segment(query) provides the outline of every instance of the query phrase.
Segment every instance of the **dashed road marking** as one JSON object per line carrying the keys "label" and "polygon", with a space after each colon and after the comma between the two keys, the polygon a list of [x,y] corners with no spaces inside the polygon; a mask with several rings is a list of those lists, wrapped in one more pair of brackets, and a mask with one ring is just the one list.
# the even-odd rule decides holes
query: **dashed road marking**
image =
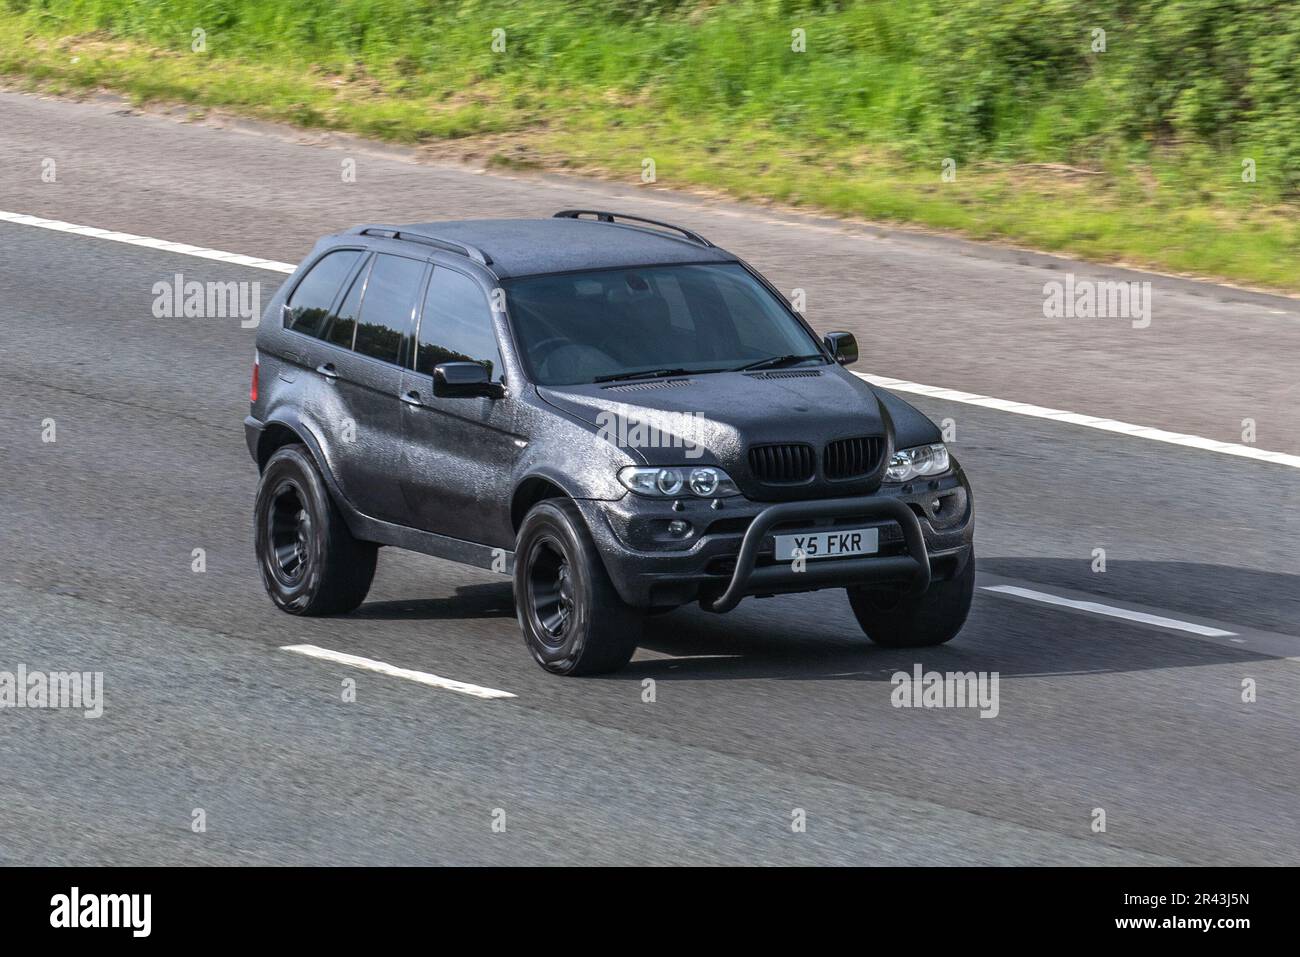
{"label": "dashed road marking", "polygon": [[982,586],[982,590],[1013,596],[1099,615],[1127,620],[1169,629],[1178,630],[1206,637],[1230,637],[1237,633],[1212,627],[1090,601],[1080,601],[1016,586],[1006,585]]}
{"label": "dashed road marking", "polygon": [[513,698],[518,696],[508,692],[462,682],[432,674],[398,667],[388,663],[331,650],[308,644],[281,646],[283,650],[313,658],[345,665],[411,681],[484,699]]}

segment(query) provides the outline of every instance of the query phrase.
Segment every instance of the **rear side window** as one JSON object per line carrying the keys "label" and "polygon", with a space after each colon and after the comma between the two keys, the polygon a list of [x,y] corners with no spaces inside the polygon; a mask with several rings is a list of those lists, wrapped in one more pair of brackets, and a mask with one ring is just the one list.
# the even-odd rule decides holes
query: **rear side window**
{"label": "rear side window", "polygon": [[485,366],[493,380],[499,380],[501,373],[501,362],[487,299],[478,284],[465,275],[444,267],[435,267],[426,296],[420,325],[417,371],[431,376],[436,364],[452,361],[475,361]]}
{"label": "rear side window", "polygon": [[388,362],[397,363],[400,358],[403,339],[412,331],[420,284],[426,263],[397,256],[381,254],[375,258],[366,287],[356,331],[355,351]]}
{"label": "rear side window", "polygon": [[288,301],[290,313],[286,323],[288,328],[307,335],[319,337],[323,331],[330,309],[342,285],[362,254],[357,250],[338,250],[327,254],[318,261],[298,284]]}
{"label": "rear side window", "polygon": [[328,329],[322,337],[327,341],[348,349],[352,348],[357,319],[366,282],[371,266],[362,268],[339,307],[331,318]]}

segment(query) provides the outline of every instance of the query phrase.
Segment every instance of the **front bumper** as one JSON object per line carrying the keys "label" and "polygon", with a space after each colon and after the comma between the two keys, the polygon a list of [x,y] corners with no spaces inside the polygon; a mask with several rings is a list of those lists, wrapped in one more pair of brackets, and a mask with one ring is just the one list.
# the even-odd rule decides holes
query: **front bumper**
{"label": "front bumper", "polygon": [[[732,610],[745,595],[770,587],[821,582],[855,582],[907,577],[909,591],[920,594],[929,586],[931,575],[928,553],[917,517],[904,503],[891,498],[855,499],[854,498],[783,503],[769,506],[757,515],[745,533],[731,578],[722,594],[716,597],[705,595],[700,599],[704,610],[722,613]],[[864,519],[891,518],[900,525],[907,551],[904,555],[815,560],[796,572],[793,564],[775,563],[762,568],[755,567],[758,553],[770,531],[782,522],[848,516]]]}
{"label": "front bumper", "polygon": [[[698,499],[673,503],[629,495],[617,501],[578,501],[615,587],[624,601],[638,608],[670,608],[698,600],[706,610],[724,612],[734,608],[741,598],[867,584],[888,584],[922,592],[932,579],[948,579],[962,570],[973,549],[973,503],[965,477],[959,467],[947,475],[902,486],[884,486],[873,495],[776,503],[753,502],[739,497],[722,500],[719,507]],[[774,535],[797,531],[826,531],[866,527],[879,528],[879,551],[871,556],[808,559],[797,572],[791,562],[775,560]],[[664,530],[673,519],[690,523],[691,538],[673,541]]]}

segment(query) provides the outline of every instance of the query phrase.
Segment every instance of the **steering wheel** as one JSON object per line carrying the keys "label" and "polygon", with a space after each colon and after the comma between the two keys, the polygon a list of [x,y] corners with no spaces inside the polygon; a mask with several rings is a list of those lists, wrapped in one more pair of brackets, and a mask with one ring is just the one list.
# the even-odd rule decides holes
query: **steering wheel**
{"label": "steering wheel", "polygon": [[550,336],[533,345],[529,351],[529,358],[535,366],[541,367],[550,355],[556,349],[571,342],[568,338],[563,336]]}

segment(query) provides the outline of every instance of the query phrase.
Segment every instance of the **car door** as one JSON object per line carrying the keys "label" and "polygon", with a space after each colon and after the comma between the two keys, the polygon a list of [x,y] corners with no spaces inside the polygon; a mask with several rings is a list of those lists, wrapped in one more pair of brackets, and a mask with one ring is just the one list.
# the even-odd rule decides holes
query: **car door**
{"label": "car door", "polygon": [[387,521],[404,521],[404,501],[395,476],[400,465],[401,419],[398,397],[402,381],[402,365],[414,327],[416,309],[428,265],[425,261],[387,253],[376,253],[355,279],[322,336],[330,347],[316,372],[337,392],[337,410],[328,423],[336,459],[333,463],[336,478],[349,502],[364,514]]}
{"label": "car door", "polygon": [[508,397],[441,398],[433,396],[432,371],[440,362],[475,361],[488,366],[492,382],[503,382],[502,364],[486,290],[470,275],[437,263],[433,269],[420,313],[413,368],[404,372],[401,390],[403,402],[402,491],[414,523],[423,529],[467,541],[512,549],[514,537],[508,516],[514,466],[525,444],[513,430],[514,402]]}

